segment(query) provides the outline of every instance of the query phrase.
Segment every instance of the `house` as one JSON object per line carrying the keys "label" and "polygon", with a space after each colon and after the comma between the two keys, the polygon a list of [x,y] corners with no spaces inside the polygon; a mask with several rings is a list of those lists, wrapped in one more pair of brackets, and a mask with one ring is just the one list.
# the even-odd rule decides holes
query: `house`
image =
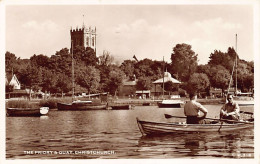
{"label": "house", "polygon": [[118,91],[119,96],[124,97],[134,97],[136,93],[136,87],[137,79],[131,80],[124,79],[123,81],[123,85],[120,87],[119,88],[119,93]]}
{"label": "house", "polygon": [[21,84],[15,74],[11,75],[12,74],[8,75],[5,74],[5,81],[6,85],[10,85],[13,86],[13,89],[16,90],[18,89],[19,91],[21,88]]}
{"label": "house", "polygon": [[13,86],[13,88],[11,92],[7,92],[6,90],[6,98],[29,98],[29,95],[33,93],[33,91],[29,89],[21,89],[21,84],[18,79],[16,75],[15,74],[11,75],[13,74],[5,74],[5,84],[8,85]]}
{"label": "house", "polygon": [[211,86],[209,93],[210,93],[210,97],[214,98],[218,98],[223,96],[222,89],[218,88],[212,88]]}

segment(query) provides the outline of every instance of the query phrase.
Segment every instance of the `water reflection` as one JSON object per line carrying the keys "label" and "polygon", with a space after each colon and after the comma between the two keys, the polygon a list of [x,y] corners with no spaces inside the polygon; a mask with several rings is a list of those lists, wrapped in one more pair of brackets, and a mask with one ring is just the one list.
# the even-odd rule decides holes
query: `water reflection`
{"label": "water reflection", "polygon": [[247,151],[243,152],[244,148],[250,146],[242,143],[241,138],[245,138],[247,134],[246,134],[239,131],[231,134],[229,133],[209,133],[211,134],[205,133],[178,133],[162,135],[142,136],[139,140],[138,145],[140,148],[140,150],[158,151],[157,147],[161,147],[168,148],[169,151],[176,150],[170,153],[178,153],[183,155],[181,156],[190,156],[193,158],[204,156],[205,157],[214,157],[237,158],[253,157],[254,155],[252,150]]}

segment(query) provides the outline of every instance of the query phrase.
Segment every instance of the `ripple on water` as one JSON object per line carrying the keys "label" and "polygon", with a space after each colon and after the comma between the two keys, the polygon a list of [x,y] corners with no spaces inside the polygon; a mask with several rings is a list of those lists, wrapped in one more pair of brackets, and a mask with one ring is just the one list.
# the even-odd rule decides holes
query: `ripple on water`
{"label": "ripple on water", "polygon": [[[50,115],[46,118],[26,118],[6,117],[6,157],[9,159],[68,159],[124,158],[220,158],[253,158],[254,154],[254,135],[253,130],[246,130],[242,132],[222,133],[194,133],[190,134],[188,133],[154,136],[141,136],[136,121],[136,117],[146,120],[157,121],[169,121],[164,118],[164,113],[183,116],[183,109],[159,109],[155,106],[143,107],[136,106],[134,110],[114,111],[50,111]],[[102,151],[113,150],[116,154],[108,155],[65,154],[49,155],[36,154],[32,155],[23,153],[24,150],[41,151],[47,150],[50,151]],[[209,117],[213,117],[217,116],[221,106],[207,106],[209,113]],[[171,121],[177,121],[172,119]],[[180,119],[178,121],[184,121]]]}

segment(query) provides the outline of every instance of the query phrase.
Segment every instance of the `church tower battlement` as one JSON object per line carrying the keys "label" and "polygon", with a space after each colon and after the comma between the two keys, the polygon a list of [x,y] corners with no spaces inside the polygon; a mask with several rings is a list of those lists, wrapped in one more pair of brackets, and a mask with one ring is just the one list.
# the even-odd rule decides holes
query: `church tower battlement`
{"label": "church tower battlement", "polygon": [[83,24],[82,28],[80,28],[76,27],[76,29],[72,29],[71,27],[70,33],[71,37],[71,41],[73,42],[73,48],[74,50],[76,46],[81,46],[85,48],[89,47],[93,49],[96,53],[96,26],[93,30],[91,27],[91,26],[87,28]]}

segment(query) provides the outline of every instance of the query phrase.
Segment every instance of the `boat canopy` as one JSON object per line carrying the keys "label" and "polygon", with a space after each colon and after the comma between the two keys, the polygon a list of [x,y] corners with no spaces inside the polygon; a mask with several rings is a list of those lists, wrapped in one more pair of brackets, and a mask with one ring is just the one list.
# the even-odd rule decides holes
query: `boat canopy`
{"label": "boat canopy", "polygon": [[164,74],[164,78],[161,78],[153,82],[153,84],[162,84],[164,81],[164,83],[170,81],[177,84],[180,84],[181,82],[174,78],[173,78],[169,72],[165,72]]}

